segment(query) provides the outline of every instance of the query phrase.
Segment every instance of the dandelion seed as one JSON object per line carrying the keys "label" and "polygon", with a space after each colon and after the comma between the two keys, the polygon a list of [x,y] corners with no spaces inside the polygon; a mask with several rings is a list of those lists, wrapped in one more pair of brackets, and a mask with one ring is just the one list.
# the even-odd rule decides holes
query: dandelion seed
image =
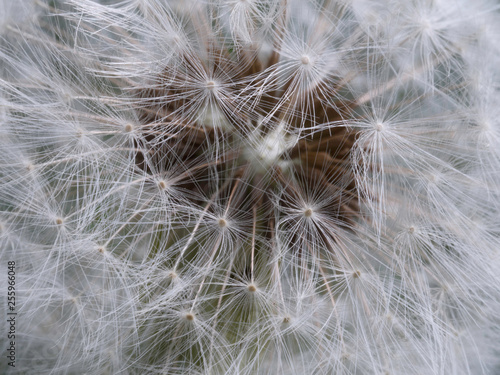
{"label": "dandelion seed", "polygon": [[212,91],[216,89],[217,87],[217,83],[215,81],[209,80],[211,81],[207,81],[206,86],[209,91]]}
{"label": "dandelion seed", "polygon": [[310,58],[308,57],[310,56],[304,55],[303,55],[300,60],[303,65],[309,65],[311,62]]}
{"label": "dandelion seed", "polygon": [[220,228],[224,228],[227,227],[228,223],[227,222],[224,218],[220,218],[217,223],[218,223],[218,224]]}
{"label": "dandelion seed", "polygon": [[384,129],[384,124],[380,123],[376,123],[375,126],[374,125],[376,131],[378,132],[382,132]]}
{"label": "dandelion seed", "polygon": [[307,218],[311,217],[313,214],[313,210],[309,208],[304,211],[304,216]]}
{"label": "dandelion seed", "polygon": [[253,284],[249,284],[247,287],[248,291],[253,293],[254,292],[258,291],[257,290],[257,287]]}

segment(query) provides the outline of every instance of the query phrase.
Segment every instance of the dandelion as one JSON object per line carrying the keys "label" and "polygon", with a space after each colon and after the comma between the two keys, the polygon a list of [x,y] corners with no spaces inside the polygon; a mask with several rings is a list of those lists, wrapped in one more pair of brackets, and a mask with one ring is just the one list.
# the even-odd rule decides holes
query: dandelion
{"label": "dandelion", "polygon": [[1,364],[6,373],[107,374],[495,374],[499,369],[497,343],[499,338],[500,264],[500,169],[498,5],[491,1],[303,1],[295,0],[179,1],[171,0],[80,1],[39,1],[18,3],[0,2],[0,232],[0,262],[17,261],[17,367]]}

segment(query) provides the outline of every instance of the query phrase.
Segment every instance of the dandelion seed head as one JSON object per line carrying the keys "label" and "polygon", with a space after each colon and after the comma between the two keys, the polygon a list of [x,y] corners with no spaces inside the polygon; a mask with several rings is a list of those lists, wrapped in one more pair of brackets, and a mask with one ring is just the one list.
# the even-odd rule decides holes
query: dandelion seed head
{"label": "dandelion seed head", "polygon": [[491,1],[378,1],[222,0],[203,2],[145,0],[137,1],[43,0],[18,6],[0,2],[0,145],[0,262],[16,260],[19,283],[19,332],[28,342],[19,349],[19,372],[59,373],[264,374],[496,374],[499,360],[492,360],[498,339],[499,261],[500,176],[498,104],[498,12]]}

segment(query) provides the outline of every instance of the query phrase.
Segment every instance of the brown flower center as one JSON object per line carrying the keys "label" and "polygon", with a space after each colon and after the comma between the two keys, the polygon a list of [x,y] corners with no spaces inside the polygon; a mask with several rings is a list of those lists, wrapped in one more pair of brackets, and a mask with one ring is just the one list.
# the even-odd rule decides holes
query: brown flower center
{"label": "brown flower center", "polygon": [[[264,219],[273,220],[272,196],[280,195],[280,206],[298,209],[306,219],[312,216],[311,208],[298,206],[305,204],[320,203],[320,213],[332,217],[336,225],[351,224],[358,213],[358,197],[351,165],[350,153],[358,134],[344,126],[330,126],[334,123],[340,124],[348,105],[345,100],[336,100],[339,88],[336,79],[310,81],[307,87],[301,84],[309,79],[303,69],[314,68],[312,59],[305,54],[298,60],[296,69],[288,75],[280,73],[279,54],[275,50],[265,62],[255,51],[231,52],[220,43],[209,42],[204,53],[179,55],[149,86],[137,90],[139,130],[142,140],[138,141],[137,166],[152,175],[160,174],[174,168],[174,181],[186,191],[191,192],[190,199],[199,203],[206,201],[215,190],[219,197],[226,195],[234,207],[261,213],[265,206]],[[313,201],[319,196],[328,197],[325,204]]]}

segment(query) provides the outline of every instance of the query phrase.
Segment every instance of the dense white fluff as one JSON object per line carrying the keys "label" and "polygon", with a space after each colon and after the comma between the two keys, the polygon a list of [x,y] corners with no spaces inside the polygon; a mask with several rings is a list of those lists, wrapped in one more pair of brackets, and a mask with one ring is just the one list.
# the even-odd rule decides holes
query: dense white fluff
{"label": "dense white fluff", "polygon": [[[12,374],[399,374],[495,374],[499,372],[500,250],[500,15],[496,1],[438,0],[393,1],[211,0],[70,0],[13,2],[0,0],[0,265],[6,274],[8,261],[16,261],[17,360],[15,369],[1,360],[0,372]],[[0,289],[7,293],[6,277],[1,278]]]}

